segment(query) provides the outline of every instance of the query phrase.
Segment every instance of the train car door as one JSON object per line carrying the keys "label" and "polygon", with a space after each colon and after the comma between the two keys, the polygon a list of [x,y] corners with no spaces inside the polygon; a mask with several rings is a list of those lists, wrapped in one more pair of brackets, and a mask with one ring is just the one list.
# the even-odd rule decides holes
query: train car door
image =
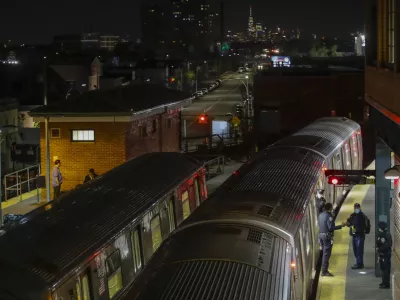
{"label": "train car door", "polygon": [[354,133],[350,139],[350,145],[352,157],[352,166],[353,170],[359,170],[360,168],[359,159],[358,148],[357,133]]}
{"label": "train car door", "polygon": [[[340,150],[332,156],[332,165],[334,170],[341,170],[343,169],[341,156],[340,151]],[[337,203],[337,199],[341,197],[343,190],[343,188],[341,187],[336,186],[332,185],[333,190],[333,194],[332,203],[333,204]]]}

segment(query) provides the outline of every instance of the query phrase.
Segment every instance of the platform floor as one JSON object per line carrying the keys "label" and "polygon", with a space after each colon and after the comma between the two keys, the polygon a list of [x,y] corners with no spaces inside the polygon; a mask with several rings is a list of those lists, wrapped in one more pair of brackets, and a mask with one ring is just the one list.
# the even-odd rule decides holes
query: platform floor
{"label": "platform floor", "polygon": [[336,220],[337,225],[346,220],[353,211],[355,202],[360,203],[362,211],[367,215],[371,222],[371,233],[366,235],[364,251],[364,264],[365,268],[361,270],[352,270],[351,266],[355,264],[355,259],[352,248],[348,226],[335,232],[334,244],[329,269],[335,276],[333,277],[321,277],[319,281],[319,286],[317,299],[322,300],[351,300],[355,299],[370,300],[392,300],[392,290],[386,290],[378,289],[382,279],[375,276],[375,201],[375,185],[357,185],[351,190],[343,204]]}

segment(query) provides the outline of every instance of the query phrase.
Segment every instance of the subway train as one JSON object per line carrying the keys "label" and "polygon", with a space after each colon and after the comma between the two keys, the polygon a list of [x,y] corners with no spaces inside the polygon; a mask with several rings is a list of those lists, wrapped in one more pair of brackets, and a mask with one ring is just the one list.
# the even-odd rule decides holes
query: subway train
{"label": "subway train", "polygon": [[133,159],[115,168],[101,176],[60,197],[56,202],[52,201],[26,215],[15,224],[0,231],[0,300],[103,300],[110,299],[123,292],[142,270],[162,241],[207,198],[204,166],[191,157],[177,153],[149,153]]}
{"label": "subway train", "polygon": [[351,120],[337,117],[329,117],[320,119],[296,133],[279,141],[257,154],[254,158],[239,169],[164,242],[141,274],[126,291],[116,296],[116,299],[133,300],[199,300],[237,300],[246,299],[305,300],[310,296],[319,253],[317,220],[318,212],[316,197],[317,190],[325,189],[325,197],[328,202],[335,203],[342,197],[342,190],[328,185],[324,173],[324,169],[341,169],[354,170],[362,168],[362,140],[360,126]]}

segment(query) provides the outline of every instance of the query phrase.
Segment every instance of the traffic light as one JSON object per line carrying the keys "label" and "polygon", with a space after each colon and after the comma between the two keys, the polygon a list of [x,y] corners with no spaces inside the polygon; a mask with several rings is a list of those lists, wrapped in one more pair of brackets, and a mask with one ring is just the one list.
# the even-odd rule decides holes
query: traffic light
{"label": "traffic light", "polygon": [[175,82],[175,77],[170,77],[169,82],[171,83]]}
{"label": "traffic light", "polygon": [[235,113],[234,111],[235,115],[236,115],[240,118],[243,117],[243,105],[239,104],[238,103],[235,107]]}
{"label": "traffic light", "polygon": [[200,115],[198,119],[198,123],[201,124],[207,124],[208,122],[208,115],[202,114],[204,115]]}

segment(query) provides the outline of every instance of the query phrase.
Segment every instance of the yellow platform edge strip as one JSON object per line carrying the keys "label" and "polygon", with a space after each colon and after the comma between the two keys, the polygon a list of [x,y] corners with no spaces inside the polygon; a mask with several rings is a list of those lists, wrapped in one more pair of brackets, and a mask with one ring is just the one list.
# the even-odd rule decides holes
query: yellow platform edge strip
{"label": "yellow platform edge strip", "polygon": [[[330,257],[329,271],[334,274],[334,277],[320,277],[319,284],[320,285],[319,292],[319,297],[316,299],[323,300],[341,300],[345,299],[346,277],[348,265],[348,255],[351,239],[348,227],[344,227],[343,229],[335,231],[334,242],[331,258]],[[353,213],[355,203],[360,203],[361,205],[371,185],[355,185],[352,189],[344,201],[335,222],[336,226],[347,220],[351,213]]]}

